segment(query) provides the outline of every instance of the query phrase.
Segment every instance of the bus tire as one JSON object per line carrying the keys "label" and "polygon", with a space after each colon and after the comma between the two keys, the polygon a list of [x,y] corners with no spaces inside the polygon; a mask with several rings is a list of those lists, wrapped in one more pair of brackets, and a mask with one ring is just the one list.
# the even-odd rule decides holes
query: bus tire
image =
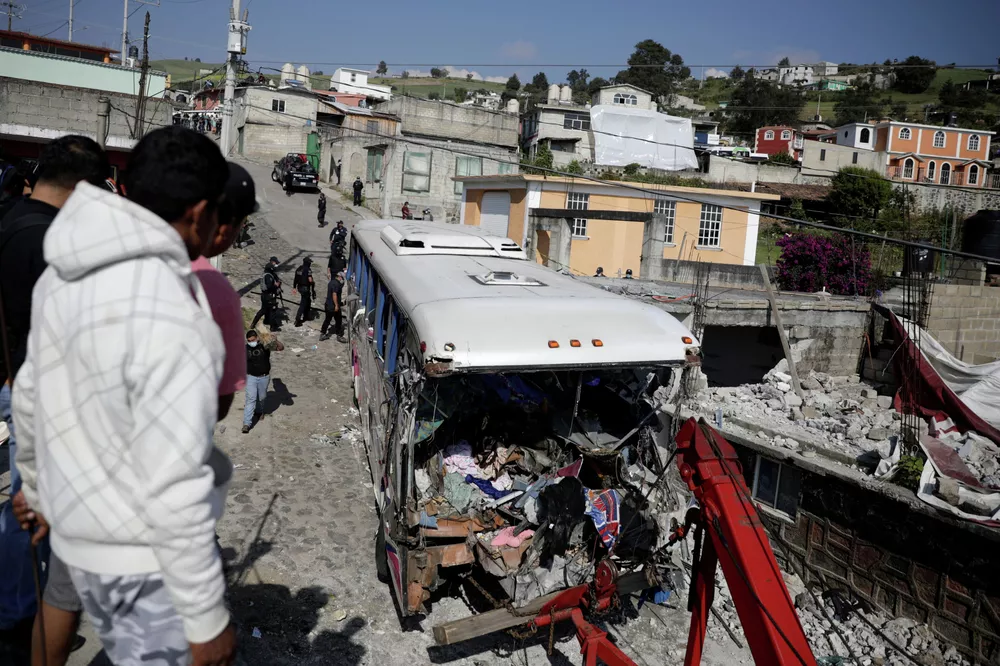
{"label": "bus tire", "polygon": [[380,582],[387,583],[391,582],[391,577],[387,555],[384,525],[380,519],[375,541],[375,559],[377,576]]}

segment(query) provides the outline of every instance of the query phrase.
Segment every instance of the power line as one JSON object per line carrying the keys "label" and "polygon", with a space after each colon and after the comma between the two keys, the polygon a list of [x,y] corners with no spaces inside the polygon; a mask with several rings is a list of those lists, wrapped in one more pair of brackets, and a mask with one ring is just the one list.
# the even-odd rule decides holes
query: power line
{"label": "power line", "polygon": [[[639,68],[666,69],[667,65],[649,64],[631,65],[627,63],[582,64],[568,63],[465,63],[445,58],[438,62],[432,63],[400,63],[386,62],[389,67],[429,67],[440,68],[444,67],[461,68],[477,67],[484,68],[492,68],[511,67],[519,69],[541,67],[585,69],[590,68]],[[996,62],[983,65],[977,64],[958,64],[945,66],[931,65],[880,64],[838,65],[838,70],[905,69],[911,68],[940,70],[953,69],[996,69]],[[291,58],[284,60],[256,60],[261,63],[282,63],[287,62],[311,65],[334,65],[344,67],[365,67],[373,65],[373,62],[353,63],[326,61],[312,61]],[[778,69],[780,65],[711,64],[685,64],[681,66],[691,69],[700,68],[732,68],[739,66],[744,69]],[[440,62],[448,62],[453,64],[441,65]]]}

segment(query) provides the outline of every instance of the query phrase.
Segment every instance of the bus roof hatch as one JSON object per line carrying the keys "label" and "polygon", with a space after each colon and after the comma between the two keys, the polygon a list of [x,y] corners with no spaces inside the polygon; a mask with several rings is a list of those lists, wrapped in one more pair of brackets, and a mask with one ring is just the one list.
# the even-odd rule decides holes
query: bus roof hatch
{"label": "bus roof hatch", "polygon": [[389,223],[381,229],[380,237],[396,256],[415,255],[440,255],[444,254],[470,256],[489,256],[525,260],[528,256],[515,242],[507,238],[492,235],[478,227],[466,225],[430,225],[406,221]]}

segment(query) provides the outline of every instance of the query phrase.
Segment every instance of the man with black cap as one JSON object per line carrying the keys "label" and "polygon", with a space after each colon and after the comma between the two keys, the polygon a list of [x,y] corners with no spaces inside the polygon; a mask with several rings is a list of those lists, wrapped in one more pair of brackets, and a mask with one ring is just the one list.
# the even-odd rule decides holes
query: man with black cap
{"label": "man with black cap", "polygon": [[277,317],[277,305],[281,291],[281,282],[276,272],[277,267],[280,263],[277,257],[272,256],[265,267],[260,283],[261,295],[261,308],[256,314],[251,324],[251,328],[255,328],[262,317],[265,324],[275,331],[280,328],[280,322]]}
{"label": "man with black cap", "polygon": [[361,177],[357,177],[352,186],[354,195],[353,202],[354,206],[360,206],[362,203],[362,196],[364,185],[360,178]]}
{"label": "man with black cap", "polygon": [[293,283],[293,295],[298,291],[301,296],[300,301],[295,320],[295,326],[300,327],[304,321],[311,318],[311,301],[316,297],[315,292],[315,286],[311,271],[311,265],[312,261],[310,257],[305,257],[302,264],[296,271]]}

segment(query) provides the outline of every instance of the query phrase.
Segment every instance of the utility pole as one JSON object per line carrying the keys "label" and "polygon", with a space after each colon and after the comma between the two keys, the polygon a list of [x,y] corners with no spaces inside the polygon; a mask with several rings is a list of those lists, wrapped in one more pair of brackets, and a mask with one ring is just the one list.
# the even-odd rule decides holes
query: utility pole
{"label": "utility pole", "polygon": [[74,0],[69,0],[69,8],[68,31],[68,41],[73,42],[73,22],[74,4]]}
{"label": "utility pole", "polygon": [[8,18],[7,30],[12,31],[12,20],[15,18],[21,19],[22,17],[21,13],[24,9],[24,5],[19,5],[13,2],[13,0],[6,0],[0,2],[0,6],[7,8],[5,12]]}
{"label": "utility pole", "polygon": [[120,57],[121,65],[124,66],[127,56],[127,45],[128,23],[128,0],[124,0],[123,22],[122,37],[122,43]]}
{"label": "utility pole", "polygon": [[148,54],[148,41],[150,18],[150,14],[147,10],[145,18],[143,40],[143,53],[137,100],[136,101],[136,121],[135,128],[133,132],[133,138],[137,140],[141,139],[147,98],[148,72],[149,67]]}
{"label": "utility pole", "polygon": [[223,114],[223,122],[220,140],[220,145],[223,155],[228,158],[235,143],[233,139],[234,127],[235,94],[237,67],[240,57],[246,53],[246,38],[250,28],[247,22],[248,13],[245,9],[241,18],[240,13],[240,0],[233,0],[228,27],[227,44],[227,62]]}
{"label": "utility pole", "polygon": [[107,97],[100,97],[98,100],[98,113],[97,142],[103,150],[106,146],[106,140],[108,131],[110,110],[110,99]]}

